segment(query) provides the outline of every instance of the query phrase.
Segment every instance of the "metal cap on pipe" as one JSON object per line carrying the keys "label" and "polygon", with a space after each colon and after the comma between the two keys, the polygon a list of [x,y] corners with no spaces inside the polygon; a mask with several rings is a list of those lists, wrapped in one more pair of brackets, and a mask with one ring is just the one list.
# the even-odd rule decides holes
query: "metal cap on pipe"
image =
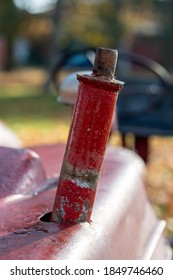
{"label": "metal cap on pipe", "polygon": [[112,79],[114,78],[116,66],[117,62],[118,54],[117,50],[105,48],[99,48],[101,47],[97,48],[95,58],[93,69],[93,74],[96,76],[104,76],[108,79]]}

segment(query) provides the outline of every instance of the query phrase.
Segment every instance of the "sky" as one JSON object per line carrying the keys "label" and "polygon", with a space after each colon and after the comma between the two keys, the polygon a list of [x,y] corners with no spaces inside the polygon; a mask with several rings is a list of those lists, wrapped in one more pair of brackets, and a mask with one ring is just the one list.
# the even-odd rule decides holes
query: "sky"
{"label": "sky", "polygon": [[56,1],[56,0],[25,0],[13,0],[15,4],[18,8],[27,10],[30,13],[35,14],[44,12],[50,9],[52,6]]}

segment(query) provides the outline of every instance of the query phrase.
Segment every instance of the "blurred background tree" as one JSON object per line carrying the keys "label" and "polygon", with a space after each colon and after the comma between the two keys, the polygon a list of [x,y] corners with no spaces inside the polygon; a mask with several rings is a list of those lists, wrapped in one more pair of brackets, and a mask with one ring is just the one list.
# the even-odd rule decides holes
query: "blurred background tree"
{"label": "blurred background tree", "polygon": [[12,55],[12,51],[14,39],[18,33],[18,29],[20,24],[21,18],[20,11],[17,9],[16,8],[12,0],[1,0],[0,3],[0,37],[7,41],[7,46],[8,58],[6,66],[8,69],[12,67],[13,62]]}
{"label": "blurred background tree", "polygon": [[[6,68],[10,68],[14,63],[18,63],[21,59],[20,55],[15,55],[17,50],[21,50],[21,46],[23,41],[23,47],[28,44],[28,56],[25,63],[29,65],[46,66],[50,65],[55,57],[65,51],[72,49],[78,49],[87,46],[95,47],[99,46],[116,48],[119,47],[126,47],[133,51],[147,55],[161,63],[165,66],[171,68],[173,60],[172,50],[173,40],[173,25],[172,21],[173,1],[171,0],[75,0],[1,0],[0,5],[0,36],[7,40],[8,50],[8,54]],[[18,56],[18,62],[15,60]]]}

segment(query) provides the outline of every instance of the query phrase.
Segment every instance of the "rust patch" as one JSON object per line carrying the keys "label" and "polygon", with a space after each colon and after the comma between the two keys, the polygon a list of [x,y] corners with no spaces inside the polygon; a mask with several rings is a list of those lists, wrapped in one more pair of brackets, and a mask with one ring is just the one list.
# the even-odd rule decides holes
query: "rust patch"
{"label": "rust patch", "polygon": [[99,177],[99,172],[93,169],[94,170],[89,169],[85,170],[75,167],[72,165],[66,162],[64,162],[62,167],[61,178],[59,179],[64,180],[69,180],[74,183],[78,186],[82,188],[89,188],[93,190],[95,190]]}

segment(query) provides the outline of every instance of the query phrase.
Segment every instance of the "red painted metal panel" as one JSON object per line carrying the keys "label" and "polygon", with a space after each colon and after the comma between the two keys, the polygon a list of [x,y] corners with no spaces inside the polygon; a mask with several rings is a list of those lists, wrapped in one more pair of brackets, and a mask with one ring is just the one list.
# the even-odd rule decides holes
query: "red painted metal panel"
{"label": "red painted metal panel", "polygon": [[5,197],[9,195],[16,194],[29,194],[36,191],[39,186],[45,182],[46,176],[45,172],[41,163],[38,155],[33,151],[25,149],[17,149],[4,147],[0,147],[0,198]]}
{"label": "red painted metal panel", "polygon": [[[49,181],[36,185],[34,190],[32,185],[28,186],[27,190],[27,194],[18,194],[14,191],[15,179],[10,187],[7,196],[0,199],[0,259],[134,259],[147,257],[165,259],[170,257],[169,253],[169,249],[161,232],[159,236],[160,241],[156,242],[150,253],[146,253],[145,249],[150,248],[150,243],[154,236],[155,231],[161,224],[155,217],[146,196],[144,186],[144,174],[145,168],[143,163],[136,155],[129,151],[122,149],[118,149],[108,148],[104,162],[93,211],[90,223],[86,222],[78,224],[66,223],[61,224],[57,223],[40,221],[40,217],[52,210],[53,202],[56,190],[56,186],[49,188]],[[52,158],[51,153],[57,154],[57,162],[62,162],[63,153],[58,154],[58,150],[62,147],[54,146],[45,147],[47,158],[47,163],[50,164]],[[20,160],[16,161],[12,156],[11,161],[11,166],[16,167],[21,165]],[[42,158],[44,151],[44,147],[38,149]],[[4,159],[0,153],[0,162],[3,163]],[[8,149],[9,157],[14,150]],[[16,176],[16,182],[20,182],[22,187],[22,180],[18,181]],[[0,182],[0,191],[3,185]],[[43,164],[46,166],[46,159]],[[48,151],[50,148],[50,158]],[[31,170],[35,169],[32,165]]]}

